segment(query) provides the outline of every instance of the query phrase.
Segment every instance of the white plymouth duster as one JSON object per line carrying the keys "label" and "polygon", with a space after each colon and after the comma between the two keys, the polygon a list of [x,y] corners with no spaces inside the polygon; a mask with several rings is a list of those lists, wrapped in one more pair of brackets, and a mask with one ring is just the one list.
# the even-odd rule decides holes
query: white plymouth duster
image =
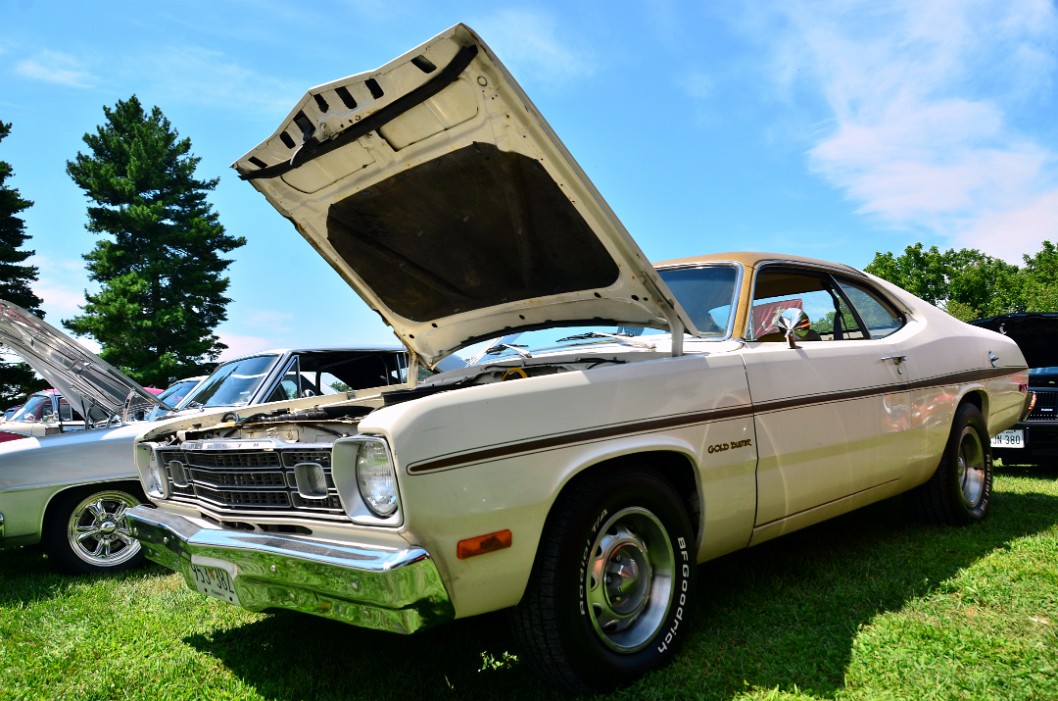
{"label": "white plymouth duster", "polygon": [[673,657],[694,603],[696,564],[904,492],[916,513],[931,521],[959,525],[981,520],[989,509],[992,480],[989,437],[1021,419],[1029,399],[1025,360],[1013,340],[965,324],[890,284],[843,265],[765,252],[716,254],[652,266],[522,90],[478,36],[460,24],[383,67],[310,90],[276,132],[234,165],[389,324],[410,352],[413,365],[430,369],[457,352],[464,366],[373,393],[302,398],[153,425],[138,438],[134,456],[146,494],[157,507],[133,507],[129,519],[150,558],[183,574],[189,586],[251,610],[292,609],[371,628],[406,634],[453,619],[507,608],[523,660],[550,682],[572,691],[606,690],[628,682]]}

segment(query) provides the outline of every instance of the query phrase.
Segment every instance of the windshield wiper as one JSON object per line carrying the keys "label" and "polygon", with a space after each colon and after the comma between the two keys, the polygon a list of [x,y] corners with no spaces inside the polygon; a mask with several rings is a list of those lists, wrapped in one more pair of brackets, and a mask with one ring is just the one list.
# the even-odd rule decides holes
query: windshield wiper
{"label": "windshield wiper", "polygon": [[509,350],[517,354],[522,358],[533,358],[532,354],[526,350],[524,345],[516,345],[500,343],[493,346],[484,351],[485,354],[494,355],[501,353],[505,350]]}
{"label": "windshield wiper", "polygon": [[591,331],[558,339],[558,342],[562,342],[603,338],[617,341],[617,342],[653,350],[657,346],[650,342],[641,340],[626,334],[617,334]]}

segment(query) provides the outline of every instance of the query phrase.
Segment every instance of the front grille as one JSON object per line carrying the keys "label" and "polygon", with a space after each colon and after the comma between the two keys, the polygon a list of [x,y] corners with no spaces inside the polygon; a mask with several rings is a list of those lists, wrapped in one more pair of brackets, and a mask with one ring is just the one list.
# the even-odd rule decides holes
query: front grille
{"label": "front grille", "polygon": [[1029,422],[1053,422],[1058,421],[1058,392],[1050,390],[1044,390],[1034,389],[1036,396],[1036,402],[1034,407],[1026,419]]}
{"label": "front grille", "polygon": [[[179,446],[160,449],[156,455],[160,464],[165,466],[169,477],[173,500],[221,513],[296,515],[304,517],[333,519],[344,518],[344,511],[331,475],[331,445],[306,446],[275,441],[247,440],[226,440],[214,442],[192,442]],[[320,479],[299,486],[296,466],[302,465],[302,470]]]}
{"label": "front grille", "polygon": [[189,466],[209,468],[267,468],[276,467],[280,464],[278,455],[273,452],[212,452],[190,451],[186,453],[187,462]]}

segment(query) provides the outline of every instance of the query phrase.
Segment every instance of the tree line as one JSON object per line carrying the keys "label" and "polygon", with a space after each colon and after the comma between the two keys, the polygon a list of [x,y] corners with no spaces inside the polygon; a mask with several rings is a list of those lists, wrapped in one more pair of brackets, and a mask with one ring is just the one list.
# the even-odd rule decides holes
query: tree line
{"label": "tree line", "polygon": [[[82,139],[87,149],[66,163],[66,172],[88,199],[86,229],[102,238],[83,257],[88,278],[99,285],[96,291],[85,290],[81,313],[60,323],[72,333],[93,339],[102,347],[99,356],[143,385],[162,387],[179,378],[204,373],[226,347],[214,332],[227,317],[229,278],[224,274],[232,261],[224,256],[245,244],[244,237],[228,235],[207,198],[220,180],[195,177],[200,159],[192,154],[190,139],[181,138],[157,106],[146,111],[135,95],[103,109],[105,121]],[[26,261],[36,252],[26,247],[29,238],[22,215],[31,205],[8,180],[14,175],[13,167],[0,157],[0,296],[42,317],[42,299],[31,291],[40,270]],[[23,362],[0,356],[0,408],[20,401],[26,394],[40,388],[41,382]],[[0,122],[0,143],[11,134],[12,124]]]}
{"label": "tree line", "polygon": [[921,298],[943,309],[957,318],[967,321],[1010,313],[1058,311],[1058,248],[1049,241],[1043,241],[1041,250],[1032,255],[1024,254],[1021,267],[972,249],[950,249],[942,252],[935,245],[927,249],[920,243],[906,247],[903,254],[877,253],[871,263],[865,267],[866,271],[894,283]]}

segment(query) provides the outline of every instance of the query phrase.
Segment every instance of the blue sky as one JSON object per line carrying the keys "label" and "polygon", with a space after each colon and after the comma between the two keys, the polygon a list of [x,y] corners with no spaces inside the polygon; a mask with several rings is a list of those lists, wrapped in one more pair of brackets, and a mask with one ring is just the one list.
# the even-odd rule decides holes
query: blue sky
{"label": "blue sky", "polygon": [[103,122],[103,108],[136,94],[146,107],[158,106],[201,159],[197,177],[221,179],[210,200],[228,232],[248,238],[231,265],[229,320],[217,330],[233,355],[279,346],[394,343],[389,330],[261,197],[229,168],[231,163],[269,135],[309,87],[383,64],[458,21],[477,30],[512,71],[650,258],[659,260],[724,250],[767,250],[800,254],[864,266],[880,251],[900,252],[911,243],[980,250],[1016,263],[1058,235],[1058,10],[1045,0],[858,2],[644,0],[640,2],[475,2],[359,0],[294,4],[269,0],[184,0],[174,3],[115,0],[91,3],[0,0],[0,120],[14,125],[0,152],[16,171],[8,182],[36,204],[24,215],[41,278],[36,288],[51,324],[76,314],[89,284],[81,257],[99,238],[84,229],[87,200],[65,173],[65,163],[86,148],[81,138]]}

